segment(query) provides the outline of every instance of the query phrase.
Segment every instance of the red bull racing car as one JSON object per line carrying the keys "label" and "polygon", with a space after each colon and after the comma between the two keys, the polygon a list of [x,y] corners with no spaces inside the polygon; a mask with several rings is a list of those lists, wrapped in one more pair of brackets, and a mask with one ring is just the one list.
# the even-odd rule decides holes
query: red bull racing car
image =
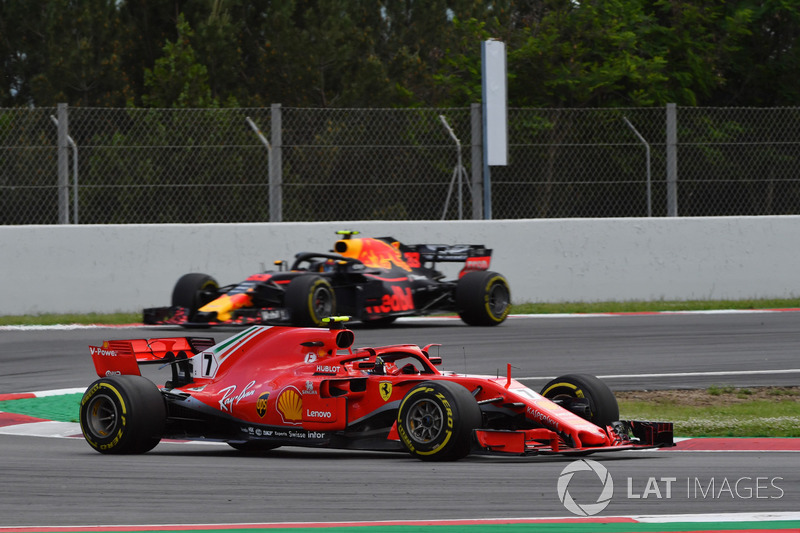
{"label": "red bull racing car", "polygon": [[[523,455],[546,454],[582,454],[672,445],[672,423],[620,421],[616,399],[608,387],[596,377],[577,374],[556,378],[537,393],[509,376],[498,377],[478,376],[437,370],[442,358],[430,354],[433,346],[399,345],[353,348],[354,334],[336,319],[330,319],[331,328],[302,328],[279,326],[253,326],[220,343],[206,337],[179,337],[107,341],[90,349],[99,379],[88,387],[80,404],[80,424],[87,443],[98,452],[109,454],[147,453],[164,438],[222,441],[241,451],[262,451],[284,446],[296,446],[405,452],[425,461],[455,461],[472,453]],[[139,365],[156,364],[171,367],[171,377],[160,387],[140,374]]]}
{"label": "red bull racing car", "polygon": [[[492,250],[480,245],[439,245],[427,244],[405,245],[390,237],[374,238],[355,238],[356,232],[342,231],[331,253],[304,252],[296,254],[294,262],[285,269],[279,260],[280,270],[253,274],[241,283],[221,287],[213,277],[200,273],[185,274],[177,282],[172,293],[172,306],[145,309],[143,315],[144,324],[175,324],[189,326],[271,324],[275,325],[320,326],[323,318],[338,314],[347,315],[367,324],[378,326],[387,325],[399,317],[446,312],[457,313],[466,324],[488,326],[500,324],[506,319],[510,306],[510,288],[505,276],[489,270]],[[456,279],[448,279],[435,267],[444,262],[464,263]]]}

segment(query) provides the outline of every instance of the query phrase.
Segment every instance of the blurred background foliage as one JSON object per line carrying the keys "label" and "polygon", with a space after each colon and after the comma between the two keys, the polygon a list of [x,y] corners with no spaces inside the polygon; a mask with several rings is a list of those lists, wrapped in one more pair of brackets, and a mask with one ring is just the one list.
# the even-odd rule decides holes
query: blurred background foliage
{"label": "blurred background foliage", "polygon": [[510,107],[624,107],[661,106],[669,102],[684,106],[795,106],[800,100],[800,87],[795,78],[800,66],[800,3],[784,0],[428,0],[285,0],[0,0],[0,107],[49,107],[61,102],[78,107],[154,107],[165,108],[262,107],[274,103],[297,107],[463,107],[480,100],[480,42],[495,38],[507,43]]}

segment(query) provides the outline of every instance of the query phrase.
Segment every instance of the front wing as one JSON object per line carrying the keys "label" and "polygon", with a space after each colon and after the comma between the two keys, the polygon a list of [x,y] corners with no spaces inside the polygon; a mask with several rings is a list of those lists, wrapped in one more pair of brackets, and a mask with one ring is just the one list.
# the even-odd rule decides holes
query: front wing
{"label": "front wing", "polygon": [[190,320],[191,310],[184,307],[163,307],[147,308],[143,310],[143,323],[147,325],[174,325],[203,327],[221,325],[287,325],[291,324],[289,309],[281,307],[259,308],[254,307],[237,310],[231,319],[226,321],[201,322]]}
{"label": "front wing", "polygon": [[624,421],[619,421],[606,428],[607,433],[614,436],[611,445],[596,447],[573,447],[566,445],[556,432],[543,428],[511,431],[503,430],[477,429],[474,433],[477,450],[473,453],[524,455],[549,454],[583,454],[604,451],[615,451],[635,449],[644,449],[674,446],[673,437],[673,424],[668,422]]}

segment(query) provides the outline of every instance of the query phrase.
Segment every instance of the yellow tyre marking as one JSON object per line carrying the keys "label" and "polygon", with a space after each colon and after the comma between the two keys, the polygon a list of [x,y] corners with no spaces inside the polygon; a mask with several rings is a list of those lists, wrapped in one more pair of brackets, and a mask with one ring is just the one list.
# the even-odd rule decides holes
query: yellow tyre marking
{"label": "yellow tyre marking", "polygon": [[486,314],[495,322],[500,323],[507,316],[509,309],[508,305],[502,315],[498,317],[495,316],[490,307],[489,290],[495,281],[496,280],[500,280],[504,281],[504,278],[501,276],[495,276],[487,282],[484,292]]}
{"label": "yellow tyre marking", "polygon": [[542,392],[542,396],[547,396],[547,393],[556,388],[563,387],[568,388],[573,390],[576,397],[583,398],[584,396],[583,391],[573,384],[565,382],[557,383],[552,385]]}
{"label": "yellow tyre marking", "polygon": [[[99,390],[102,388],[109,389],[118,398],[121,409],[121,413],[120,417],[121,425],[115,439],[109,444],[101,445],[91,440],[85,429],[83,428],[83,424],[81,424],[82,433],[91,446],[95,448],[111,448],[116,445],[122,436],[123,429],[126,424],[127,408],[121,394],[113,385],[106,383],[99,383],[86,395],[84,397],[81,403],[81,407],[88,401],[94,398]],[[94,409],[98,409],[96,405]]]}

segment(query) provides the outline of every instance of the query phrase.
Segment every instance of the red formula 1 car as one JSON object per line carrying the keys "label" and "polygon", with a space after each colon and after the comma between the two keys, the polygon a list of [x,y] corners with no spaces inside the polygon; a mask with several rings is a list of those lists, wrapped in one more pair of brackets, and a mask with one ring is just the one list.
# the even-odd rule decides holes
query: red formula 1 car
{"label": "red formula 1 car", "polygon": [[[434,461],[458,460],[471,453],[493,453],[517,455],[586,453],[672,445],[672,423],[619,421],[615,395],[596,377],[576,374],[554,379],[539,394],[510,377],[475,376],[437,370],[441,359],[430,354],[431,346],[397,345],[353,349],[354,333],[332,318],[330,329],[255,325],[216,345],[211,338],[186,337],[108,341],[90,349],[99,378],[87,388],[80,405],[80,422],[86,441],[97,451],[110,454],[143,453],[157,445],[162,438],[223,441],[240,450],[264,451],[281,446],[297,446],[408,452],[419,459]],[[159,387],[139,373],[139,365],[150,363],[171,366],[171,379]]]}
{"label": "red formula 1 car", "polygon": [[[371,325],[387,325],[399,317],[446,312],[458,313],[466,324],[492,326],[505,321],[510,307],[510,289],[505,277],[489,270],[492,250],[480,245],[441,245],[427,244],[405,245],[390,237],[374,238],[353,238],[357,232],[342,231],[331,253],[306,252],[297,254],[290,268],[254,274],[241,283],[222,287],[209,275],[198,273],[185,274],[177,282],[172,295],[172,306],[145,309],[143,315],[144,324],[176,324],[188,326],[271,324],[276,325],[321,326],[323,318],[339,313]],[[465,263],[456,279],[446,279],[436,263]]]}

